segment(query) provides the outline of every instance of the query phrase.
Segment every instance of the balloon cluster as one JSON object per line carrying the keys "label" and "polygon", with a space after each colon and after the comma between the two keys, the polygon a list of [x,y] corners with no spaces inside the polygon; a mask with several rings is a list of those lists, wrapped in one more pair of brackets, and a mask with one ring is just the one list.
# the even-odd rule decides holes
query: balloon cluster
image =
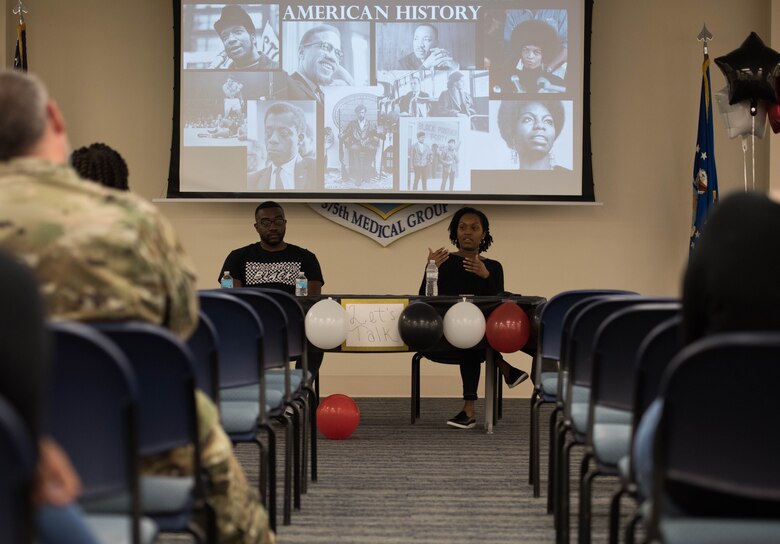
{"label": "balloon cluster", "polygon": [[715,62],[720,68],[727,80],[727,86],[716,94],[718,106],[728,130],[729,137],[753,135],[763,138],[767,113],[774,133],[780,132],[780,93],[778,87],[780,80],[780,53],[766,46],[756,32],[752,32],[739,48],[723,56],[716,58]]}
{"label": "balloon cluster", "polygon": [[486,320],[481,310],[474,304],[465,300],[455,304],[448,309],[443,319],[435,309],[427,303],[417,302],[411,304],[401,313],[398,326],[401,337],[405,344],[415,351],[428,351],[435,347],[443,336],[454,348],[465,349],[472,348],[481,342],[484,336],[491,348],[503,353],[510,353],[523,349],[530,336],[530,320],[521,307],[513,302],[504,302],[492,311]]}

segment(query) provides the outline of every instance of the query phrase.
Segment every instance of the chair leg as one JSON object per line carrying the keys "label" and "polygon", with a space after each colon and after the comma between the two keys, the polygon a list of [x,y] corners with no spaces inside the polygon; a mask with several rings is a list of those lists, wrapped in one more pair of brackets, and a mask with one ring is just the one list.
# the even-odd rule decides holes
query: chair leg
{"label": "chair leg", "polygon": [[613,494],[610,502],[609,519],[609,544],[619,544],[619,534],[621,498],[628,490],[622,486],[619,490]]}
{"label": "chair leg", "polygon": [[583,459],[581,467],[579,511],[578,520],[578,544],[590,544],[591,536],[592,504],[592,484],[594,477],[600,474],[599,470],[588,471],[588,464],[593,455],[587,453]]}
{"label": "chair leg", "polygon": [[285,456],[284,479],[283,516],[283,525],[290,525],[291,521],[292,501],[293,457],[293,423],[286,417],[283,416],[278,419],[285,427]]}
{"label": "chair leg", "polygon": [[414,424],[420,413],[420,361],[422,356],[417,352],[412,358],[411,367],[411,424]]}
{"label": "chair leg", "polygon": [[503,416],[503,381],[499,371],[498,366],[496,366],[496,378],[494,382],[496,384],[497,400],[496,404],[497,408],[497,419],[501,420]]}
{"label": "chair leg", "polygon": [[195,522],[191,521],[188,524],[186,529],[187,533],[191,535],[197,544],[204,544],[207,542],[205,533]]}
{"label": "chair leg", "polygon": [[566,444],[565,433],[563,437],[559,437],[565,445],[561,453],[560,466],[560,470],[557,476],[559,481],[559,508],[558,525],[559,529],[557,532],[559,543],[568,544],[569,540],[570,526],[570,478],[569,474],[570,466],[571,450],[578,444],[573,441]]}
{"label": "chair leg", "polygon": [[206,542],[210,544],[218,544],[218,532],[217,527],[216,512],[212,504],[207,499],[203,503],[203,507],[205,514],[206,521],[205,526],[205,532]]}
{"label": "chair leg", "polygon": [[[529,463],[528,484],[533,485],[535,481],[535,465],[534,467],[535,458],[534,453],[537,440],[535,426],[535,415],[538,414],[538,407],[536,403],[538,395],[536,388],[534,388],[530,401],[530,418],[529,425],[530,429],[529,444]],[[534,497],[539,497],[535,493]]]}
{"label": "chair leg", "polygon": [[560,411],[560,407],[556,405],[549,417],[548,457],[547,513],[550,514],[554,513],[555,495],[555,472],[558,462],[557,455],[558,451],[556,437],[557,439],[558,420],[557,416]]}
{"label": "chair leg", "polygon": [[293,449],[292,447],[293,458],[292,462],[293,472],[293,506],[295,510],[300,510],[301,500],[301,415],[299,407],[296,403],[289,404],[293,409],[292,423]]}
{"label": "chair leg", "polygon": [[306,494],[308,490],[307,482],[308,480],[309,438],[309,429],[310,423],[308,402],[308,393],[305,389],[300,399],[300,406],[302,423],[301,430],[301,480],[300,485],[302,494]]}
{"label": "chair leg", "polygon": [[276,464],[276,434],[272,427],[268,424],[261,424],[258,428],[266,431],[268,439],[267,470],[268,475],[267,498],[265,505],[268,513],[270,526],[272,530],[276,531],[277,503],[276,499],[277,491]]}
{"label": "chair leg", "polygon": [[319,393],[312,390],[310,390],[312,397],[309,404],[310,414],[310,437],[311,469],[311,481],[317,481],[317,429],[317,410],[319,402]]}
{"label": "chair leg", "polygon": [[635,539],[636,525],[641,521],[641,515],[637,512],[632,518],[627,525],[625,532],[625,537],[624,539],[626,544],[635,544]]}

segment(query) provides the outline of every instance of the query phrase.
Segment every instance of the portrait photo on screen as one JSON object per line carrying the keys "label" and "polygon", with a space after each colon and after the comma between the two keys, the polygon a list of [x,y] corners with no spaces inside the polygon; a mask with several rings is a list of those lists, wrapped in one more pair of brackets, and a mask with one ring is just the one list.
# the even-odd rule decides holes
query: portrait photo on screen
{"label": "portrait photo on screen", "polygon": [[328,148],[327,170],[325,174],[325,190],[353,190],[364,191],[391,190],[393,186],[392,171],[386,171],[382,160],[388,145],[392,145],[392,138],[386,138],[387,134],[379,123],[379,104],[383,97],[383,86],[341,88],[337,87],[325,89],[325,131],[333,141]]}
{"label": "portrait photo on screen", "polygon": [[433,195],[445,202],[594,201],[590,133],[589,77],[593,3],[585,0],[559,0],[553,4],[536,0],[464,0],[460,2],[401,0],[359,4],[345,0],[316,2],[222,0],[218,5],[198,0],[174,0],[175,42],[174,125],[168,192],[170,198],[272,198],[279,201],[410,202]]}
{"label": "portrait photo on screen", "polygon": [[184,69],[195,69],[248,71],[275,70],[279,68],[280,51],[279,38],[279,4],[183,4],[182,9],[182,63]]}
{"label": "portrait photo on screen", "polygon": [[441,23],[427,22],[411,23],[376,23],[376,70],[428,70],[439,69],[446,70],[475,69],[475,23]]}
{"label": "portrait photo on screen", "polygon": [[252,146],[247,152],[256,155],[247,160],[247,183],[246,190],[253,192],[276,192],[301,191],[310,192],[322,190],[317,162],[316,105],[314,101],[296,101],[260,100],[250,102],[248,109],[250,121],[247,137]]}

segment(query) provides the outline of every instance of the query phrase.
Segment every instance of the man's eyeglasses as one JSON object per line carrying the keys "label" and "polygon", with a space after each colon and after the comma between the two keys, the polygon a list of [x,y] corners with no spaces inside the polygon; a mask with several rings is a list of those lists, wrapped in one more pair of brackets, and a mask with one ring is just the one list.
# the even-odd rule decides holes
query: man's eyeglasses
{"label": "man's eyeglasses", "polygon": [[311,42],[302,45],[302,47],[317,46],[323,51],[327,53],[333,53],[340,63],[343,59],[344,55],[343,51],[334,47],[331,43],[324,41],[317,41]]}
{"label": "man's eyeglasses", "polygon": [[278,226],[282,226],[286,224],[287,220],[284,218],[279,217],[274,219],[263,219],[259,220],[258,224],[265,228],[269,228],[272,224]]}

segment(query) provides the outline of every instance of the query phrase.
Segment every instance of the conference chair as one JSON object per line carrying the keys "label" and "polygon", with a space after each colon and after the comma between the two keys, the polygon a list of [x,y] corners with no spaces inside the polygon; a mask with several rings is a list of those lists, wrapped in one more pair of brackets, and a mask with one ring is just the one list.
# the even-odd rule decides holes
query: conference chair
{"label": "conference chair", "polygon": [[[141,509],[143,514],[153,519],[162,533],[189,533],[199,542],[217,543],[215,512],[206,497],[207,477],[201,465],[202,453],[198,430],[198,414],[196,404],[196,376],[192,353],[177,337],[164,327],[142,322],[93,323],[93,326],[115,343],[126,356],[135,375],[139,391],[139,450],[142,457],[165,453],[179,447],[192,446],[192,460],[193,474],[185,476],[166,476],[150,475],[141,477]],[[85,505],[89,511],[120,512],[126,509],[126,500],[118,499]],[[206,519],[206,534],[193,520],[196,511],[203,511]]]}
{"label": "conference chair", "polygon": [[[291,369],[290,375],[292,380],[291,385],[293,391],[303,389],[308,397],[309,418],[308,416],[309,430],[308,437],[304,433],[302,448],[302,492],[306,493],[308,480],[307,471],[310,464],[311,471],[311,481],[317,481],[317,431],[316,412],[319,400],[319,374],[312,376],[308,369],[308,358],[309,346],[305,331],[305,314],[297,298],[283,291],[271,289],[255,288],[274,299],[284,310],[287,322],[288,355],[292,359],[300,359],[302,363],[302,368]],[[268,372],[269,382],[274,381],[279,382],[282,378],[282,370],[272,370]]]}
{"label": "conference chair", "polygon": [[[618,468],[620,479],[620,487],[613,495],[610,502],[609,525],[609,544],[619,544],[620,502],[622,497],[627,494],[641,503],[646,498],[638,494],[634,474],[634,460],[631,454],[638,425],[650,404],[658,395],[662,375],[674,356],[682,348],[680,331],[681,317],[677,315],[659,324],[645,337],[637,352],[629,454],[618,460]],[[628,534],[633,535],[633,527],[640,517],[635,513],[627,529]]]}
{"label": "conference chair", "polygon": [[[660,323],[679,314],[680,310],[680,301],[671,300],[667,302],[639,304],[617,311],[607,318],[597,330],[593,344],[591,378],[591,392],[588,410],[586,441],[586,453],[583,458],[580,475],[579,514],[579,543],[585,544],[591,541],[591,493],[593,480],[600,475],[619,476],[618,462],[630,453],[632,422],[624,423],[602,422],[601,414],[605,409],[632,414],[637,367],[636,360],[639,349],[647,335]],[[594,468],[589,467],[591,460],[595,464]]]}
{"label": "conference chair", "polygon": [[98,500],[123,494],[128,495],[128,510],[121,514],[87,514],[87,523],[103,542],[142,544],[154,542],[157,534],[157,526],[150,518],[141,518],[138,466],[138,389],[136,379],[126,357],[117,346],[94,328],[79,323],[62,322],[48,324],[54,339],[53,360],[45,421],[45,432],[56,440],[67,453],[82,481],[82,501]]}
{"label": "conference chair", "polygon": [[[534,387],[531,398],[529,464],[529,484],[533,486],[534,497],[540,497],[540,409],[543,404],[557,404],[557,385],[564,317],[572,305],[588,297],[607,294],[631,294],[626,291],[591,289],[588,290],[565,291],[550,298],[542,308],[539,317],[536,354],[532,362],[531,379]],[[554,427],[560,410],[556,405],[550,415],[550,436],[554,435]],[[548,514],[552,509],[552,498],[548,495]]]}
{"label": "conference chair", "polygon": [[219,339],[214,325],[204,312],[200,310],[197,328],[191,336],[187,339],[186,343],[192,355],[195,369],[196,386],[209,396],[218,408],[220,403],[219,386],[219,363],[218,359],[219,345]]}
{"label": "conference chair", "polygon": [[[684,348],[674,359],[664,375],[661,394],[662,406],[654,441],[652,494],[647,525],[648,541],[668,544],[733,543],[747,544],[777,542],[780,537],[780,471],[776,468],[780,455],[780,438],[776,432],[780,403],[777,386],[780,381],[780,334],[774,332],[718,334],[698,341]],[[749,393],[746,398],[730,400],[721,387],[725,384],[745,384]]]}
{"label": "conference chair", "polygon": [[[576,315],[571,322],[566,350],[561,361],[562,373],[568,378],[559,380],[559,395],[563,402],[563,417],[555,440],[557,464],[554,477],[557,487],[556,499],[558,504],[557,513],[557,535],[560,542],[568,542],[569,534],[569,461],[573,447],[585,444],[588,421],[588,414],[591,390],[592,348],[598,327],[611,315],[618,310],[643,302],[653,302],[655,299],[633,295],[607,295],[588,302]],[[600,423],[630,423],[630,414],[604,407],[598,414]],[[561,391],[565,383],[565,393]]]}
{"label": "conference chair", "polygon": [[[300,441],[301,429],[305,427],[305,399],[303,400],[304,410],[301,411],[295,401],[301,400],[302,393],[299,381],[293,389],[293,377],[289,367],[287,323],[284,310],[274,299],[263,292],[251,289],[233,289],[229,294],[249,304],[258,317],[264,329],[263,351],[263,374],[260,386],[264,388],[267,400],[271,395],[280,400],[274,404],[267,402],[265,408],[260,411],[258,426],[269,434],[275,433],[270,424],[270,419],[275,419],[287,427],[292,423],[292,441],[286,441],[284,510],[288,518],[292,503],[296,510],[300,509],[301,499]],[[236,388],[223,389],[223,406],[230,410],[245,403],[257,404],[257,386],[245,386]],[[269,451],[269,464],[276,462],[275,451]],[[277,370],[278,379],[270,378],[271,370]],[[292,413],[291,423],[287,418],[288,406]],[[290,493],[290,481],[292,481],[292,493]],[[277,485],[274,480],[270,485]]]}
{"label": "conference chair", "polygon": [[[256,313],[249,304],[224,292],[218,291],[199,291],[199,299],[201,307],[213,324],[219,339],[219,361],[220,395],[227,389],[248,386],[254,386],[257,400],[244,403],[226,403],[221,397],[220,414],[223,428],[233,443],[254,443],[259,449],[259,480],[258,491],[267,508],[271,527],[276,530],[276,487],[275,460],[270,462],[269,456],[275,455],[276,445],[274,432],[268,434],[268,454],[257,434],[262,410],[283,403],[283,394],[266,390],[261,386],[264,369],[264,328]],[[286,444],[291,444],[291,426],[287,425]]]}
{"label": "conference chair", "polygon": [[33,514],[31,496],[37,461],[37,451],[35,442],[26,426],[14,409],[4,398],[0,397],[0,527],[2,527],[3,541],[9,544],[31,544],[33,540]]}

